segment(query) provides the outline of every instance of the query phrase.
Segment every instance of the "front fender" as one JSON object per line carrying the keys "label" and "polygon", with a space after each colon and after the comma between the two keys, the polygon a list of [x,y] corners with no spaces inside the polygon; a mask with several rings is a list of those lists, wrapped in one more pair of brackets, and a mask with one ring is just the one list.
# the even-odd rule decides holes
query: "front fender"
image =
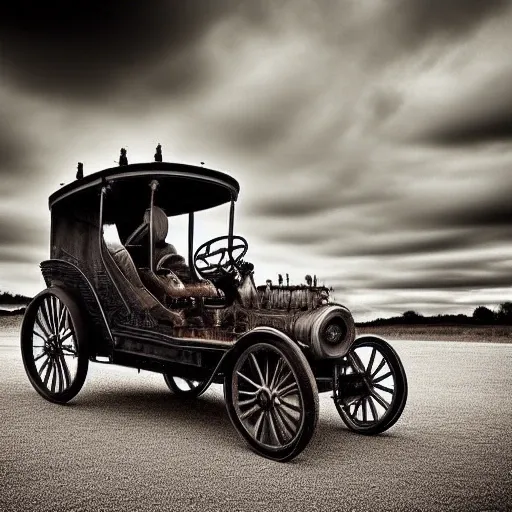
{"label": "front fender", "polygon": [[299,342],[296,341],[286,334],[278,329],[272,327],[262,326],[258,326],[240,336],[236,342],[224,356],[222,361],[221,368],[218,370],[223,372],[232,365],[234,360],[239,353],[250,344],[260,335],[279,338],[286,342],[297,346],[302,350],[309,347]]}

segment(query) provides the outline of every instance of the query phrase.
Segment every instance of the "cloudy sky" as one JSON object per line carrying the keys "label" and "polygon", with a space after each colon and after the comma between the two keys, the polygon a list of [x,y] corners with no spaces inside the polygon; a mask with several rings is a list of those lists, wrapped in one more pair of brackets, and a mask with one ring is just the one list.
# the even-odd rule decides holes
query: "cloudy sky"
{"label": "cloudy sky", "polygon": [[34,295],[44,286],[37,264],[49,255],[49,215],[46,199],[60,184],[74,179],[77,161],[83,161],[86,174],[114,165],[121,146],[127,146],[130,162],[151,161],[156,143],[162,143],[165,160],[205,165],[234,175],[241,184],[235,231],[249,239],[248,259],[256,265],[258,283],[288,271],[292,283],[300,282],[308,272],[334,288],[337,301],[348,304],[358,321],[397,314],[412,308],[424,314],[471,312],[480,303],[492,307],[512,296],[512,1],[496,0],[371,0],[242,2],[231,0],[172,2],[116,2],[14,2],[1,8],[0,34],[0,289]]}

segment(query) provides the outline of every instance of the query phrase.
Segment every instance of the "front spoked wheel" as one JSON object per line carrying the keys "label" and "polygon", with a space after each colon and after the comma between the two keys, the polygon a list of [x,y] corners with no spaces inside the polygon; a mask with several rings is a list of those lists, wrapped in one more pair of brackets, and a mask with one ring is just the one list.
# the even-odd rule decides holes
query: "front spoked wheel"
{"label": "front spoked wheel", "polygon": [[333,380],[334,396],[335,405],[342,419],[348,428],[356,432],[368,435],[379,434],[394,425],[401,415],[405,406],[408,392],[407,379],[403,366],[396,352],[387,342],[380,338],[373,336],[363,336],[355,341],[346,359],[346,364],[335,367],[335,375]]}
{"label": "front spoked wheel", "polygon": [[199,381],[175,376],[168,374],[164,374],[164,380],[171,391],[178,396],[182,398],[197,398],[207,390],[208,386],[208,381]]}
{"label": "front spoked wheel", "polygon": [[262,340],[248,346],[240,352],[231,371],[227,374],[224,388],[227,410],[233,425],[256,453],[271,459],[279,461],[290,460],[304,450],[313,436],[318,418],[318,394],[315,380],[306,359],[300,350],[291,342],[279,338]]}
{"label": "front spoked wheel", "polygon": [[38,294],[28,306],[23,321],[21,335],[21,349],[24,366],[28,377],[32,385],[40,395],[51,402],[60,403],[65,403],[72,399],[80,390],[84,384],[88,368],[88,357],[87,336],[79,309],[74,300],[63,290],[56,288],[50,288]]}

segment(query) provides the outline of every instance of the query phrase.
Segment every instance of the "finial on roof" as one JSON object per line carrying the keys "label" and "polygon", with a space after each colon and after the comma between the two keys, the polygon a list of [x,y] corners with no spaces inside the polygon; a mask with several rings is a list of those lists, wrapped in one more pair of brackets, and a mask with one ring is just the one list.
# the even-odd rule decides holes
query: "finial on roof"
{"label": "finial on roof", "polygon": [[119,166],[128,165],[127,152],[125,148],[121,148],[120,153]]}
{"label": "finial on roof", "polygon": [[155,162],[162,162],[162,147],[160,143],[159,142],[156,148],[156,152],[154,156]]}
{"label": "finial on roof", "polygon": [[82,162],[78,162],[77,168],[76,179],[79,180],[83,179],[83,164]]}

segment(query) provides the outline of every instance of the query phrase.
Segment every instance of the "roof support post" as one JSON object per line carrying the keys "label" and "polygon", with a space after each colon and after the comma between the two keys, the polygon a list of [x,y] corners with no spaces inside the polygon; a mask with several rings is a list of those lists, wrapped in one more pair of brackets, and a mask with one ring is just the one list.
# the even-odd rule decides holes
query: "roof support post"
{"label": "roof support post", "polygon": [[149,237],[150,241],[149,254],[149,267],[151,272],[154,272],[154,240],[153,217],[154,195],[155,191],[159,184],[157,180],[152,180],[150,183],[151,192],[150,207],[150,224]]}
{"label": "roof support post", "polygon": [[105,244],[103,239],[104,229],[103,231],[104,203],[104,199],[107,193],[109,186],[104,179],[102,186],[100,196],[99,221],[98,237],[100,258],[102,259],[103,266],[109,277],[110,281],[114,286],[117,292],[128,312],[131,313],[131,310],[128,304],[120,290],[107,265],[105,261],[104,254]]}
{"label": "roof support post", "polygon": [[195,282],[197,281],[197,277],[194,264],[193,257],[194,230],[194,212],[189,212],[188,233],[188,264],[192,280]]}
{"label": "roof support post", "polygon": [[229,219],[229,231],[228,244],[229,256],[231,259],[231,255],[233,243],[234,222],[234,218],[235,202],[233,195],[231,198],[230,208]]}

